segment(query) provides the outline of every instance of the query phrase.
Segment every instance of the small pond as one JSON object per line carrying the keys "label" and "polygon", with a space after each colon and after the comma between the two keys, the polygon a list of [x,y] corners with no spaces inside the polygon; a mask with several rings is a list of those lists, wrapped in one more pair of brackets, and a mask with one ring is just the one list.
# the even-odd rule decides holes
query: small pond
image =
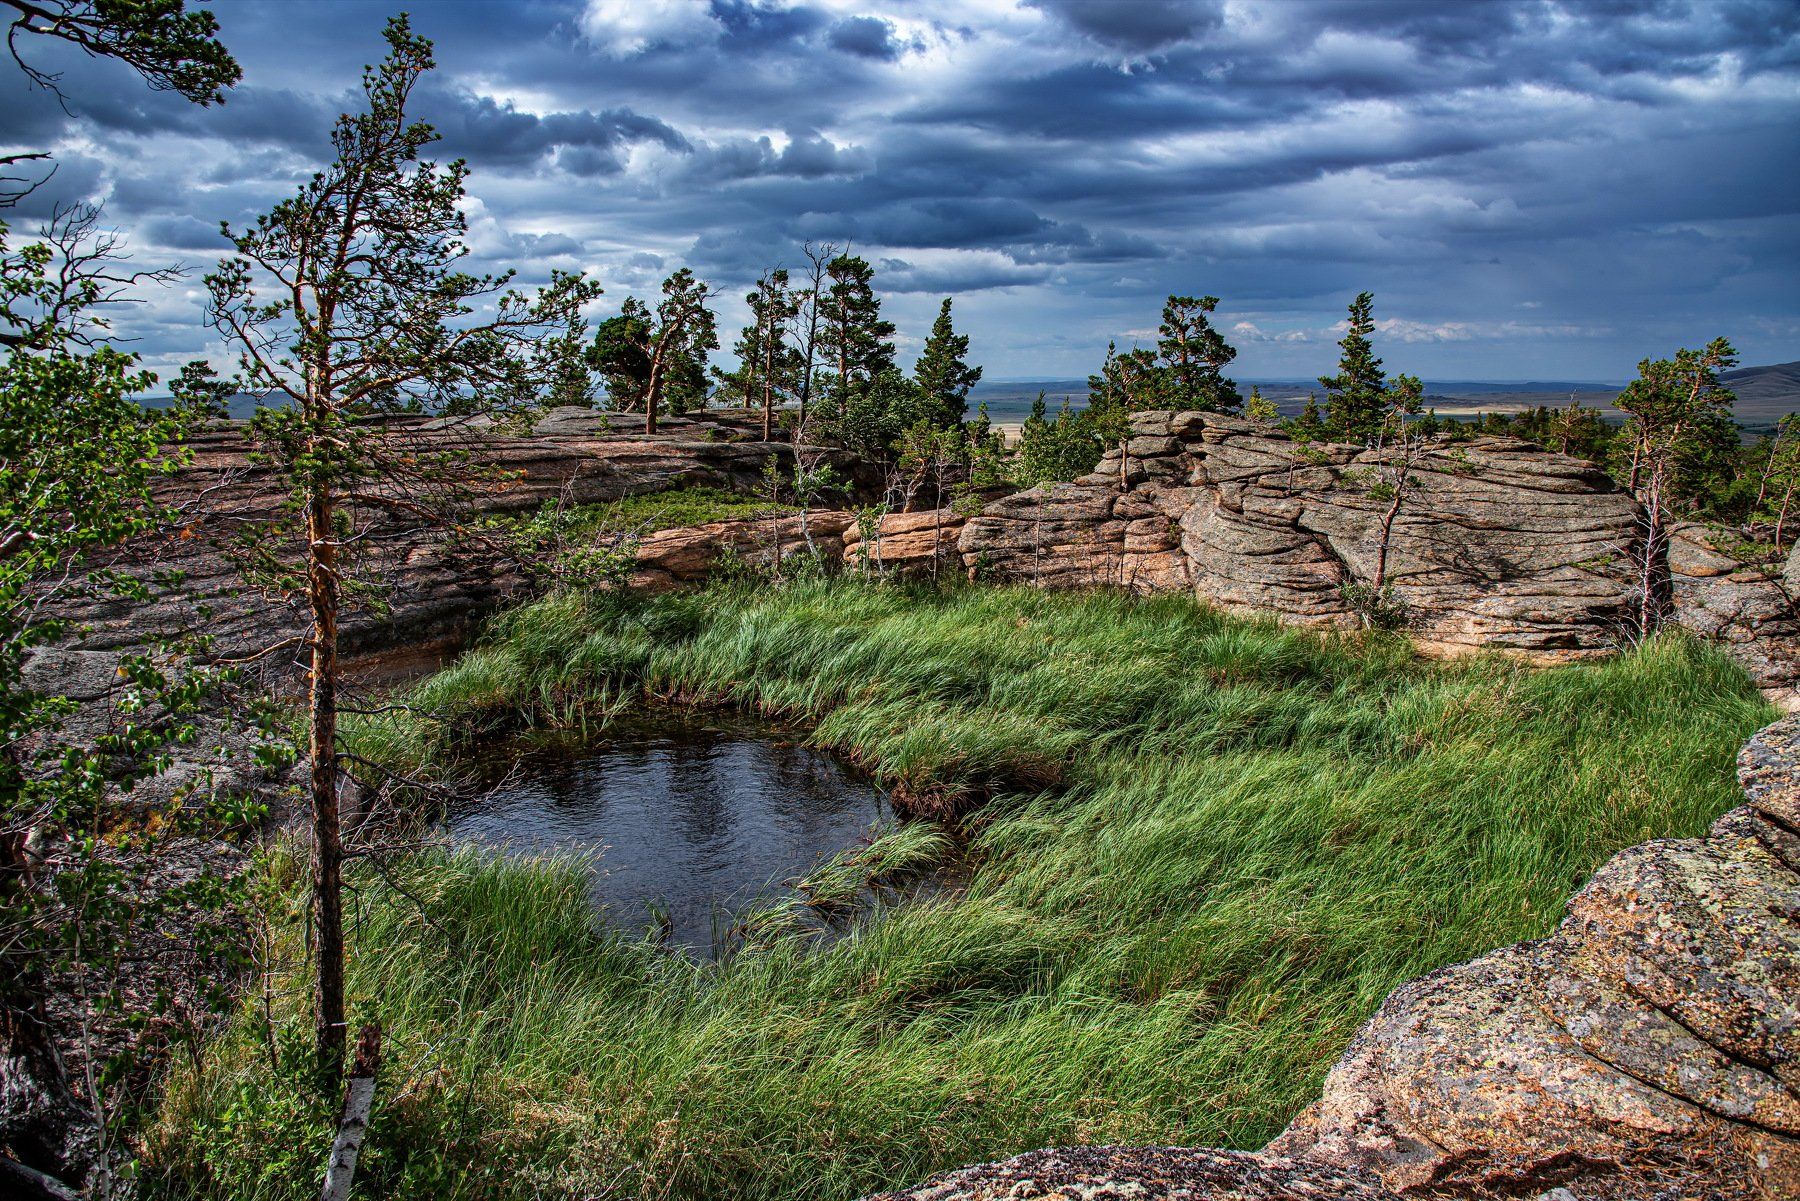
{"label": "small pond", "polygon": [[517,854],[571,853],[594,855],[592,897],[610,926],[634,933],[664,925],[669,945],[706,957],[730,922],[730,913],[807,873],[820,859],[863,843],[871,828],[892,816],[880,789],[827,756],[756,726],[674,719],[613,725],[603,739],[572,754],[528,757],[518,776],[456,812],[446,824],[453,840],[491,844]]}

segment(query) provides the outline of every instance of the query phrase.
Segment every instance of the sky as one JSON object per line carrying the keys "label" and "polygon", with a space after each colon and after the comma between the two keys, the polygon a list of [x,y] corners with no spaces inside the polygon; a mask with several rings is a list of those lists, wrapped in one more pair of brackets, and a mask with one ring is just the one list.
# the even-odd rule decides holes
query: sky
{"label": "sky", "polygon": [[[1800,5],[1788,0],[1618,0],[1428,3],[1399,0],[806,0],[414,0],[413,27],[436,42],[439,69],[421,90],[419,113],[442,132],[441,157],[467,158],[473,261],[542,281],[553,268],[588,270],[606,287],[596,318],[685,264],[718,288],[725,346],[746,314],[741,295],[765,267],[798,264],[805,241],[847,243],[871,261],[906,364],[946,294],[990,379],[1079,377],[1097,368],[1109,341],[1151,340],[1166,294],[1216,295],[1239,379],[1308,377],[1330,369],[1346,303],[1360,289],[1374,292],[1378,349],[1391,367],[1438,380],[1626,380],[1639,360],[1728,335],[1748,365],[1800,359]],[[33,65],[63,71],[64,106],[9,66],[0,73],[0,146],[54,150],[58,172],[9,219],[29,227],[56,201],[99,200],[144,265],[182,262],[191,274],[115,318],[149,366],[167,374],[191,357],[231,361],[205,323],[199,277],[225,250],[218,223],[242,224],[272,206],[327,160],[332,119],[357,103],[360,67],[380,56],[382,22],[399,5],[347,0],[214,0],[221,38],[245,69],[224,105],[204,109],[148,88],[125,66],[22,44]]]}

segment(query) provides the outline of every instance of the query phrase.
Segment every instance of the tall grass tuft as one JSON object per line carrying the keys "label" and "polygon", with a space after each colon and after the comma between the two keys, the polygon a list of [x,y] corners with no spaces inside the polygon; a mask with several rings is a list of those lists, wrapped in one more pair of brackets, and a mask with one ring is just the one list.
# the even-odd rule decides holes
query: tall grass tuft
{"label": "tall grass tuft", "polygon": [[[790,905],[747,915],[741,948],[704,966],[593,926],[578,866],[438,850],[358,881],[351,982],[357,1016],[385,1023],[390,1063],[363,1170],[370,1197],[851,1197],[949,1166],[1071,1141],[1261,1145],[1302,1107],[1357,1025],[1404,979],[1553,927],[1568,893],[1614,850],[1651,837],[1694,835],[1732,803],[1735,747],[1771,714],[1741,672],[1715,651],[1683,637],[1662,637],[1609,661],[1538,671],[1498,657],[1426,663],[1401,638],[1308,634],[1224,617],[1186,600],[991,589],[932,593],[819,582],[770,591],[720,590],[635,604],[557,597],[510,616],[485,644],[408,698],[418,712],[360,732],[385,754],[449,763],[473,733],[560,722],[647,697],[724,703],[812,723],[815,737],[912,794],[971,804],[955,884],[877,911],[831,943],[794,937],[794,904],[839,902],[879,877],[941,861],[941,833],[920,824],[822,869]],[[248,1008],[202,1068],[175,1080],[144,1159],[150,1194],[292,1199],[315,1191],[331,1116],[304,1088],[304,993],[297,988],[269,1020]],[[304,928],[287,921],[286,965],[301,964]],[[276,858],[271,879],[298,881]]]}

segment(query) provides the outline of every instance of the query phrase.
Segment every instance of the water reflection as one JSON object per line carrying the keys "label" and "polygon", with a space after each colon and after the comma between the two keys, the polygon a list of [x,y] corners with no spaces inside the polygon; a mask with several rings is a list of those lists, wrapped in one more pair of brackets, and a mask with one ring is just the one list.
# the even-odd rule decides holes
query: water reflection
{"label": "water reflection", "polygon": [[448,826],[454,838],[503,845],[515,853],[585,852],[598,854],[591,892],[607,921],[623,929],[642,930],[666,919],[670,943],[703,954],[712,948],[715,930],[730,924],[725,912],[809,870],[821,857],[858,844],[871,827],[889,815],[881,792],[818,752],[751,730],[705,725],[679,724],[617,731],[603,744],[572,757],[540,763],[526,781],[497,789],[454,817]]}

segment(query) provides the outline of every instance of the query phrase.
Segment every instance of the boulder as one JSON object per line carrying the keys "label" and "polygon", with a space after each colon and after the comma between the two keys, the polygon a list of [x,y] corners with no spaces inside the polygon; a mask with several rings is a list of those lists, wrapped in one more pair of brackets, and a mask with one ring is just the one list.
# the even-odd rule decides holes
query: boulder
{"label": "boulder", "polygon": [[1716,532],[1700,525],[1682,524],[1671,531],[1667,560],[1674,621],[1684,628],[1725,644],[1777,704],[1790,711],[1800,710],[1800,566],[1800,546],[1784,559],[1747,557]]}
{"label": "boulder", "polygon": [[1393,992],[1327,1076],[1321,1097],[1259,1154],[1161,1148],[1102,1148],[1044,1152],[949,1174],[887,1197],[909,1201],[972,1201],[1006,1197],[1105,1197],[1202,1201],[1300,1197],[1320,1199],[1536,1197],[1570,1201],[1647,1201],[1652,1198],[1767,1201],[1800,1196],[1800,715],[1760,732],[1740,753],[1739,773],[1747,804],[1719,818],[1705,838],[1657,841],[1631,848],[1610,859],[1574,897],[1556,933],[1427,975]]}

